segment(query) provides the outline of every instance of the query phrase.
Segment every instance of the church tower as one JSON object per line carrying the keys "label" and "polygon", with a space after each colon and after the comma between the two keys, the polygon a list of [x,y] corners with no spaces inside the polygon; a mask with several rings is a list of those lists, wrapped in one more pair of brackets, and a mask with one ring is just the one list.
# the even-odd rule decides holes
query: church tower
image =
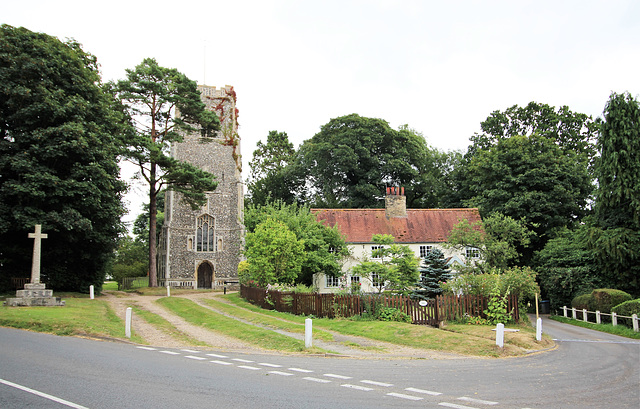
{"label": "church tower", "polygon": [[165,220],[158,246],[158,284],[164,286],[168,282],[173,286],[200,288],[221,288],[225,281],[238,281],[237,268],[240,261],[244,234],[243,219],[243,187],[241,173],[240,139],[238,133],[238,114],[235,91],[230,85],[221,88],[199,85],[201,97],[207,108],[217,113],[221,123],[221,128],[212,140],[204,140],[198,133],[185,135],[183,142],[172,144],[171,156],[181,161],[186,161],[215,175],[218,184],[215,191],[207,193],[207,204],[194,212],[178,192],[168,191],[165,197]]}

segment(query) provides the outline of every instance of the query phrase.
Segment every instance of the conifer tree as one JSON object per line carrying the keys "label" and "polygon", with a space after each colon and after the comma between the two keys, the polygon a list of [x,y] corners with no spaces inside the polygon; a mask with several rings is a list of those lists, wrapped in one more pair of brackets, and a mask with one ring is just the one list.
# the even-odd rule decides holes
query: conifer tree
{"label": "conifer tree", "polygon": [[412,294],[413,298],[426,300],[435,298],[438,295],[442,293],[442,290],[439,283],[448,281],[452,277],[451,272],[442,251],[438,249],[433,249],[424,259],[424,265],[419,268],[422,279],[417,283],[417,287]]}

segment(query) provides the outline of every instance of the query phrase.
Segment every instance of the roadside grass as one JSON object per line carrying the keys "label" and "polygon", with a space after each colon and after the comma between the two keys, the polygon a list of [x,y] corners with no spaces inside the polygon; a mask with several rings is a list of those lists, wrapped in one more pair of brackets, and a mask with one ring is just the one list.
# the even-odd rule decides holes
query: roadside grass
{"label": "roadside grass", "polygon": [[210,347],[210,345],[186,334],[177,329],[168,321],[158,315],[144,309],[134,303],[132,307],[134,313],[159,330],[177,340],[192,346],[197,346]]}
{"label": "roadside grass", "polygon": [[640,339],[640,332],[636,332],[631,328],[621,325],[614,326],[611,324],[601,324],[586,322],[579,320],[575,320],[570,318],[566,318],[562,316],[555,316],[553,315],[548,318],[556,321],[582,327],[599,331],[611,334],[633,339]]}
{"label": "roadside grass", "polygon": [[[501,349],[495,345],[495,334],[492,330],[494,326],[484,326],[457,324],[447,324],[445,330],[437,329],[429,326],[415,325],[405,323],[341,319],[315,318],[313,322],[314,330],[314,337],[316,328],[332,331],[343,334],[364,337],[393,344],[416,348],[466,355],[494,357],[515,356],[523,355],[531,351],[551,347],[553,343],[548,337],[539,342],[535,341],[535,330],[528,325],[516,326],[520,330],[515,336],[511,333],[505,337],[505,347]],[[223,296],[224,298],[238,306],[256,313],[303,324],[306,317],[269,310],[264,310],[242,299],[238,293]]]}
{"label": "roadside grass", "polygon": [[[269,327],[271,329],[275,329],[293,333],[301,334],[305,334],[305,329],[304,316],[302,322],[294,322],[275,317],[265,314],[261,314],[261,311],[250,311],[237,305],[233,305],[213,299],[203,299],[204,302],[214,308],[224,313],[255,324]],[[328,332],[314,329],[313,334],[314,339],[325,341],[334,341],[333,335]]]}
{"label": "roadside grass", "polygon": [[167,308],[189,322],[234,338],[259,347],[270,350],[276,350],[284,352],[298,352],[323,353],[330,352],[316,347],[309,349],[305,349],[304,341],[295,339],[278,333],[271,330],[260,328],[250,324],[246,324],[207,309],[190,300],[177,297],[166,297],[155,301],[159,304]]}
{"label": "roadside grass", "polygon": [[117,282],[113,281],[107,281],[105,282],[104,282],[102,287],[102,291],[116,291],[118,290],[118,286]]}
{"label": "roadside grass", "polygon": [[[56,296],[62,296],[66,303],[65,307],[0,307],[0,326],[10,327],[65,336],[74,335],[126,339],[124,322],[115,314],[106,301],[95,299],[91,301],[86,294],[68,293],[55,293]],[[132,332],[131,342],[144,343],[142,338]]]}

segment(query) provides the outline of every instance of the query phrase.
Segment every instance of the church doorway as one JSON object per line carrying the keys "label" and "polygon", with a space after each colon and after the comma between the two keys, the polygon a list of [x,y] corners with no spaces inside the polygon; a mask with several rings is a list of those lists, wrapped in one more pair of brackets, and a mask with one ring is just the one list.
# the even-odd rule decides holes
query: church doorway
{"label": "church doorway", "polygon": [[199,265],[197,272],[197,287],[204,289],[211,289],[213,280],[213,270],[211,264],[204,262]]}

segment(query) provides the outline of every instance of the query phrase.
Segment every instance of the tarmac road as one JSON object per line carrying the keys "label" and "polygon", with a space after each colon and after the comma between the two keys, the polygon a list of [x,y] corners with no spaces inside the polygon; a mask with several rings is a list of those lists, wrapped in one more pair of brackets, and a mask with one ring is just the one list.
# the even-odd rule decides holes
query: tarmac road
{"label": "tarmac road", "polygon": [[544,319],[543,330],[559,341],[556,349],[521,358],[493,359],[416,360],[398,359],[351,359],[308,356],[247,355],[222,351],[166,349],[54,336],[0,327],[0,408],[218,408],[375,408],[379,407],[392,408],[636,408],[640,407],[640,342]]}

